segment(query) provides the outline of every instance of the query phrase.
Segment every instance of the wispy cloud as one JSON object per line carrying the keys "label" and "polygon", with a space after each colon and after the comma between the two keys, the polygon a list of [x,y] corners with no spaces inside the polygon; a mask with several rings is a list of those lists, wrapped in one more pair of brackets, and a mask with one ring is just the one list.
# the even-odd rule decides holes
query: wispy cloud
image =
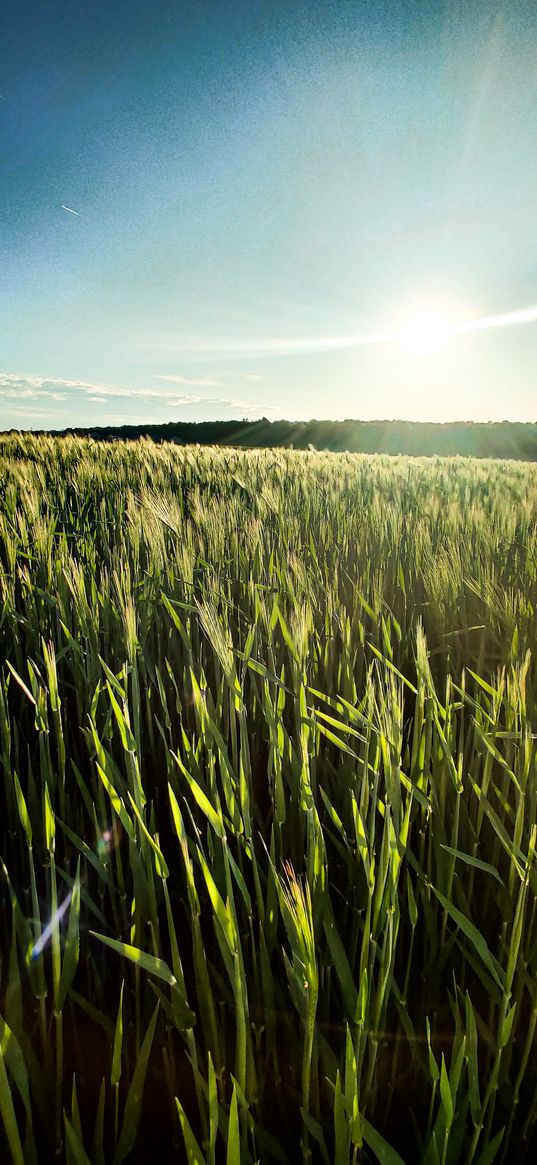
{"label": "wispy cloud", "polygon": [[10,405],[5,412],[8,417],[15,416],[35,417],[36,416],[52,416],[50,410],[34,406],[30,407],[28,406]]}
{"label": "wispy cloud", "polygon": [[[273,406],[244,400],[241,398],[178,393],[176,389],[132,388],[89,381],[30,375],[0,371],[0,401],[35,402],[27,412],[36,414],[40,411],[37,406],[46,403],[64,410],[67,406],[87,404],[100,405],[105,408],[120,397],[125,403],[154,405],[167,410],[174,410],[197,406],[202,406],[235,411],[239,410],[245,415],[267,415],[278,411]],[[188,381],[182,377],[165,378],[176,384],[189,384],[206,387],[215,382],[204,380]],[[16,408],[9,406],[10,413],[14,413]],[[113,420],[108,413],[106,419]]]}
{"label": "wispy cloud", "polygon": [[157,375],[156,378],[163,381],[195,387],[216,387],[221,383],[217,380],[206,378],[188,378],[178,374],[176,375]]}
{"label": "wispy cloud", "polygon": [[12,399],[16,400],[27,399],[33,399],[38,398],[43,395],[42,391],[34,388],[21,386],[20,388],[0,385],[0,395],[5,399]]}
{"label": "wispy cloud", "polygon": [[265,414],[280,411],[273,406],[256,403],[248,402],[240,398],[212,397],[181,395],[173,398],[166,402],[170,408],[185,407],[200,404],[215,406],[232,410],[240,410],[245,413]]}
{"label": "wispy cloud", "polygon": [[240,410],[244,413],[267,414],[280,411],[273,406],[249,402],[239,398],[181,396],[169,402],[170,407],[183,407],[187,405],[200,404],[210,405],[233,410]]}
{"label": "wispy cloud", "polygon": [[264,375],[251,373],[245,375],[244,379],[249,382],[264,382],[268,379]]}
{"label": "wispy cloud", "polygon": [[0,395],[16,397],[27,396],[37,397],[45,395],[50,399],[57,391],[89,393],[95,398],[110,397],[163,400],[165,401],[176,397],[176,392],[169,390],[141,389],[77,380],[72,380],[54,377],[44,377],[19,373],[0,372]]}

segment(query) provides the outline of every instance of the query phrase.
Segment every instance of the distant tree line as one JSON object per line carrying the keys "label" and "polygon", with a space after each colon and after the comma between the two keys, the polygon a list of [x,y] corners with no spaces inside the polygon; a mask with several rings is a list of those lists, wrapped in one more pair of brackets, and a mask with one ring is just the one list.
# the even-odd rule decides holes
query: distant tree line
{"label": "distant tree line", "polygon": [[455,455],[537,461],[537,423],[480,423],[468,422],[430,423],[403,421],[312,420],[305,422],[271,421],[264,417],[259,420],[238,420],[195,422],[174,421],[164,424],[129,425],[68,429],[53,435],[75,434],[89,436],[99,440],[151,438],[156,443],[166,441],[181,444],[204,444],[262,448],[279,447],[372,453],[403,454],[418,456],[441,455]]}

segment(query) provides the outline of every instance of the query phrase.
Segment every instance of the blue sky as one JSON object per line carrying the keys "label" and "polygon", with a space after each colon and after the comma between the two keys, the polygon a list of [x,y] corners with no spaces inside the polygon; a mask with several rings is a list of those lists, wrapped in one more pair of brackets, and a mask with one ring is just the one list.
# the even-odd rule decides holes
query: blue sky
{"label": "blue sky", "polygon": [[536,420],[537,324],[459,332],[425,358],[396,343],[349,344],[348,336],[391,335],[417,312],[465,322],[537,304],[537,9],[533,2],[386,0],[382,3],[258,0],[108,1],[21,0],[12,6],[3,0],[0,60],[0,428],[245,416]]}

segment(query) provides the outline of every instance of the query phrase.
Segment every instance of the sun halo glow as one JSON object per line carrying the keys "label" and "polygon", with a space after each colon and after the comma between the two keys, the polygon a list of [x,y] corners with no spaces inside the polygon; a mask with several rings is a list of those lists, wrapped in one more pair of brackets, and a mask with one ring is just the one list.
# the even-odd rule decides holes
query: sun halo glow
{"label": "sun halo glow", "polygon": [[421,358],[429,356],[436,352],[446,343],[451,331],[450,325],[443,316],[433,311],[421,311],[411,316],[398,333],[398,340],[401,348],[411,356]]}

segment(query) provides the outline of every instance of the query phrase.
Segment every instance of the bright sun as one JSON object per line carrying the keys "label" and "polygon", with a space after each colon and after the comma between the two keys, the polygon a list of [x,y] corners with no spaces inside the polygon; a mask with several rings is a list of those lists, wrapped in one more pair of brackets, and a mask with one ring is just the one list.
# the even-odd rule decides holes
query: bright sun
{"label": "bright sun", "polygon": [[445,344],[450,333],[450,326],[445,318],[433,311],[423,311],[412,316],[403,326],[398,334],[398,339],[401,346],[408,354],[417,357],[425,357],[432,354]]}

